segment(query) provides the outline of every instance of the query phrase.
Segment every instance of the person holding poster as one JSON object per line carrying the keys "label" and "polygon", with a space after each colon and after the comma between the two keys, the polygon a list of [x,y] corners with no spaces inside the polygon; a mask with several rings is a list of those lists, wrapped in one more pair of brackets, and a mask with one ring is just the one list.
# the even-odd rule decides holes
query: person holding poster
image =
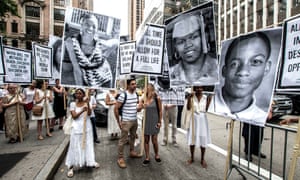
{"label": "person holding poster", "polygon": [[224,84],[222,88],[216,88],[214,100],[209,109],[210,112],[214,112],[225,115],[234,119],[253,124],[262,126],[265,122],[268,113],[256,105],[256,100],[254,94],[256,90],[260,85],[264,77],[269,73],[272,63],[269,58],[271,49],[270,41],[264,32],[255,32],[253,33],[237,37],[231,42],[225,55],[225,62],[222,68],[222,75],[224,78]]}
{"label": "person holding poster", "polygon": [[217,65],[217,59],[212,57],[208,52],[207,43],[204,28],[205,27],[204,22],[202,15],[190,14],[184,14],[186,15],[181,15],[174,19],[175,23],[173,29],[172,35],[174,50],[175,51],[173,56],[178,63],[170,68],[170,76],[172,85],[197,84],[210,83],[214,83],[218,80]]}
{"label": "person holding poster", "polygon": [[43,106],[42,116],[37,116],[33,114],[32,115],[32,120],[38,121],[37,122],[37,129],[38,135],[37,139],[39,140],[43,140],[44,138],[42,135],[42,128],[43,120],[48,124],[47,127],[48,128],[45,136],[52,137],[52,135],[50,132],[50,123],[49,123],[51,119],[55,118],[55,114],[53,110],[51,102],[53,101],[53,94],[52,90],[49,89],[47,80],[44,80],[44,82],[39,82],[37,88],[35,92],[34,101],[35,105],[39,106]]}
{"label": "person holding poster", "polygon": [[94,143],[92,125],[90,118],[91,112],[91,105],[89,102],[89,98],[85,98],[85,91],[79,87],[75,92],[75,96],[76,102],[71,102],[70,107],[70,111],[72,118],[72,128],[70,136],[70,145],[69,145],[65,163],[68,168],[67,177],[72,178],[74,175],[74,168],[80,168],[85,166],[89,167],[98,168],[100,167],[99,163],[95,161]]}
{"label": "person holding poster", "polygon": [[151,140],[153,145],[155,156],[155,160],[157,163],[161,163],[161,161],[160,157],[158,153],[159,149],[158,140],[158,133],[159,133],[162,121],[162,106],[160,97],[159,97],[155,91],[154,86],[153,84],[149,83],[147,87],[147,90],[145,96],[145,100],[144,102],[144,97],[141,98],[140,102],[143,107],[144,107],[146,112],[145,117],[144,139],[145,139],[144,147],[146,156],[144,161],[142,165],[144,166],[148,166],[150,162],[150,145],[149,145],[151,137]]}
{"label": "person holding poster", "polygon": [[203,87],[199,86],[193,86],[193,93],[189,94],[184,106],[182,114],[183,121],[185,126],[187,130],[187,136],[188,144],[190,147],[191,158],[186,163],[190,164],[194,162],[194,156],[195,146],[200,147],[201,151],[201,164],[203,168],[207,168],[207,164],[205,160],[205,152],[207,145],[211,143],[211,139],[206,112],[209,106],[211,99],[203,93]]}
{"label": "person holding poster", "polygon": [[75,37],[70,37],[65,40],[65,53],[64,62],[62,66],[62,73],[61,78],[62,84],[74,85],[79,86],[104,87],[111,87],[112,81],[112,74],[110,65],[107,60],[103,55],[102,49],[102,44],[95,37],[96,33],[98,29],[98,20],[93,14],[87,13],[80,18],[81,27],[79,35]]}
{"label": "person holding poster", "polygon": [[4,117],[5,121],[6,132],[5,133],[7,138],[9,138],[8,144],[9,143],[14,143],[24,141],[19,138],[22,137],[24,138],[25,133],[27,133],[27,131],[25,121],[26,117],[24,109],[25,102],[22,100],[24,99],[23,94],[19,94],[17,85],[15,84],[9,84],[7,90],[8,90],[8,94],[3,98],[3,102],[2,104],[5,109]]}

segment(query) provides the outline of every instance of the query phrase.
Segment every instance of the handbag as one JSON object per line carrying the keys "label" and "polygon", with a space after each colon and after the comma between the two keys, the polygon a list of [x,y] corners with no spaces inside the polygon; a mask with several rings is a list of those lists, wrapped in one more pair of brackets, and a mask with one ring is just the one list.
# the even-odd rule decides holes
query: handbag
{"label": "handbag", "polygon": [[67,118],[65,123],[63,127],[64,134],[69,135],[71,134],[72,124],[72,120],[73,120],[71,115],[70,114]]}
{"label": "handbag", "polygon": [[32,111],[33,115],[37,116],[41,116],[43,112],[43,106],[34,105],[32,109]]}
{"label": "handbag", "polygon": [[24,107],[26,111],[28,111],[32,110],[33,106],[33,102],[32,102],[25,104]]}

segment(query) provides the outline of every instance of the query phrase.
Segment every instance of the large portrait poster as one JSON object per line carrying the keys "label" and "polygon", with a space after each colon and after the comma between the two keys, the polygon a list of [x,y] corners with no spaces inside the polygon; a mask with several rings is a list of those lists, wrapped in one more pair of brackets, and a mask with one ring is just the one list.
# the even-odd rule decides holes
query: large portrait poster
{"label": "large portrait poster", "polygon": [[132,42],[124,42],[120,43],[119,49],[120,55],[119,54],[120,66],[120,75],[130,74],[131,72],[131,68],[133,57],[135,51],[136,45],[135,46],[135,41],[130,41]]}
{"label": "large portrait poster", "polygon": [[93,12],[75,8],[68,7],[66,11],[65,17],[63,49],[63,56],[61,64],[61,84],[65,86],[79,86],[99,89],[100,88],[111,88],[115,87],[116,71],[117,66],[120,28],[120,19],[104,15],[93,13]]}
{"label": "large portrait poster", "polygon": [[6,73],[4,72],[3,59],[2,50],[3,50],[2,46],[3,46],[2,40],[2,36],[0,36],[0,75],[4,75]]}
{"label": "large portrait poster", "polygon": [[3,52],[4,64],[6,75],[4,79],[5,84],[6,83],[31,83],[32,81],[32,56],[31,51],[9,47],[7,46],[3,46]]}
{"label": "large portrait poster", "polygon": [[213,85],[218,83],[218,64],[216,46],[215,34],[214,13],[213,2],[209,2],[198,6],[190,10],[170,18],[165,21],[166,29],[166,39],[169,59],[170,71],[171,86],[180,86],[203,85]]}
{"label": "large portrait poster", "polygon": [[282,63],[281,66],[278,84],[278,90],[281,91],[295,91],[300,88],[300,45],[300,16],[298,16],[287,20],[284,22],[283,37]]}
{"label": "large portrait poster", "polygon": [[34,59],[35,79],[48,79],[52,78],[52,48],[50,47],[44,46],[39,44],[33,43],[33,53]]}
{"label": "large portrait poster", "polygon": [[220,83],[215,88],[215,94],[208,111],[213,113],[258,126],[264,126],[270,107],[278,68],[281,43],[281,38],[282,28],[274,28],[254,32],[236,37],[222,42],[220,61]]}
{"label": "large portrait poster", "polygon": [[50,34],[49,39],[48,47],[51,47],[52,49],[52,64],[53,62],[52,71],[52,78],[48,80],[50,85],[54,85],[56,79],[60,79],[60,72],[61,64],[60,66],[62,54],[62,38],[55,36],[51,35]]}
{"label": "large portrait poster", "polygon": [[164,47],[165,31],[165,27],[163,26],[151,24],[147,24],[144,33],[137,42],[136,49],[133,60],[132,65],[131,72],[133,73],[140,74],[144,74],[161,75],[162,73],[162,63]]}

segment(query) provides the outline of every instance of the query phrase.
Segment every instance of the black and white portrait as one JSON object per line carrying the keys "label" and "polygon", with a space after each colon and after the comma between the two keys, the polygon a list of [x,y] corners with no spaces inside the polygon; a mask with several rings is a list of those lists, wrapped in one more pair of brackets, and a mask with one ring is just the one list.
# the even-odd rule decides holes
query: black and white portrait
{"label": "black and white portrait", "polygon": [[117,65],[118,51],[120,28],[120,20],[115,18],[86,11],[81,9],[71,8],[67,8],[65,22],[63,48],[64,55],[62,59],[61,78],[61,84],[67,86],[86,86],[96,88],[110,88],[115,87],[116,65]]}
{"label": "black and white portrait", "polygon": [[275,83],[281,43],[281,28],[274,28],[239,36],[233,39],[227,40],[222,43],[220,66],[221,82],[215,89],[215,95],[209,107],[209,111],[215,113],[255,125],[264,126],[270,105]]}
{"label": "black and white portrait", "polygon": [[55,84],[55,79],[60,79],[61,58],[62,56],[62,38],[55,36],[50,36],[48,46],[52,48],[53,55],[52,58],[52,65],[53,63],[52,72],[52,77],[53,78],[49,79],[49,84]]}
{"label": "black and white portrait", "polygon": [[171,86],[200,85],[213,85],[218,82],[218,65],[216,48],[215,31],[213,7],[213,3],[210,2],[205,4],[201,5],[181,14],[179,14],[165,21],[167,34],[166,35],[167,48],[169,56],[170,70]]}

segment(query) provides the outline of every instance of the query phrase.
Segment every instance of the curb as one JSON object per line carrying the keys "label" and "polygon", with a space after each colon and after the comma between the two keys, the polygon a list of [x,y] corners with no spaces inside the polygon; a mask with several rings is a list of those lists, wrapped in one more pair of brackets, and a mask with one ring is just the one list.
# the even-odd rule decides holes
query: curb
{"label": "curb", "polygon": [[47,179],[53,179],[54,176],[61,163],[62,162],[67,151],[67,148],[69,144],[70,136],[66,135],[63,141],[58,147],[48,160],[47,162],[41,170],[36,176],[34,179],[36,180]]}

